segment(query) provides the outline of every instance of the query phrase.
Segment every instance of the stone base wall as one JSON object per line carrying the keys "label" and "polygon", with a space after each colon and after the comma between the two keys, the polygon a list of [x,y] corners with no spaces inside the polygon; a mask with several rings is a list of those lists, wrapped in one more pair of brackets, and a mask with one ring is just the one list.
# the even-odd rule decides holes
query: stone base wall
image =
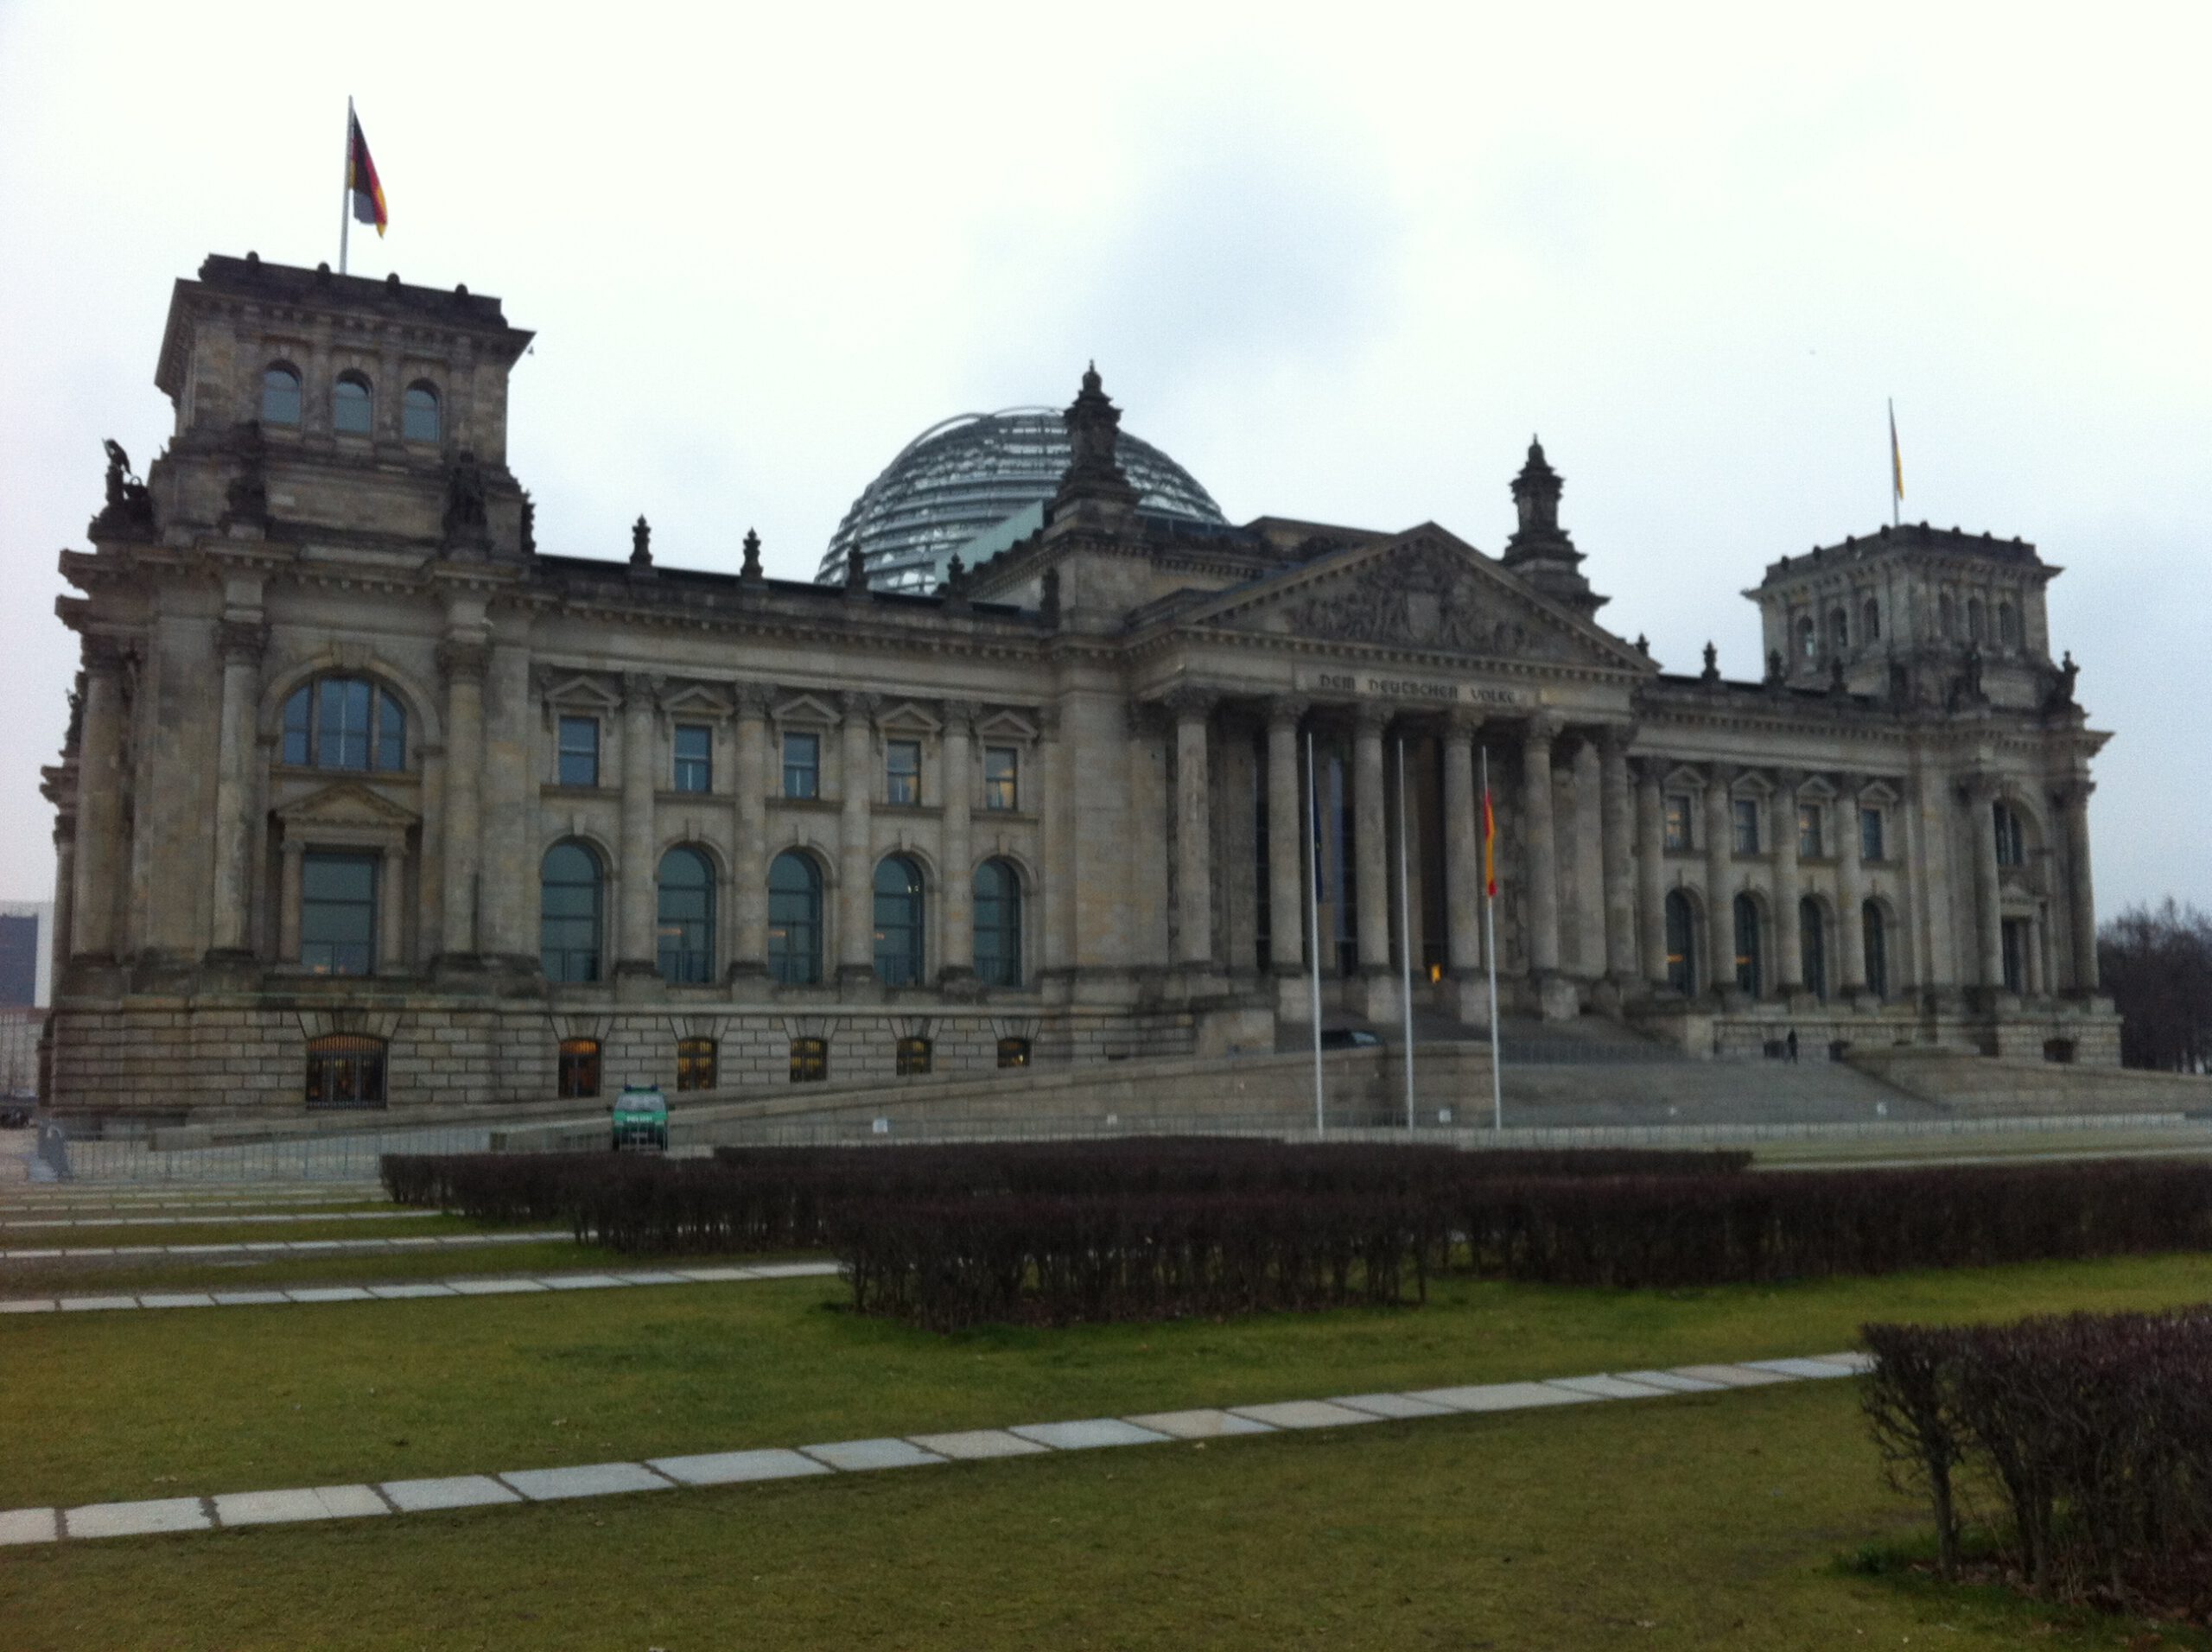
{"label": "stone base wall", "polygon": [[2027,1060],[2057,1059],[2062,1046],[2073,1064],[2111,1068],[2120,1064],[2120,1019],[2107,1001],[2032,1001],[1978,1012],[1961,1005],[1881,1004],[1859,1007],[1810,1001],[1800,1005],[1760,1003],[1724,1008],[1707,1004],[1649,1012],[1634,1017],[1640,1028],[1694,1056],[1730,1059],[1757,1058],[1795,1030],[1802,1059],[1824,1058],[1832,1045],[1841,1044],[1853,1054],[1903,1046]]}

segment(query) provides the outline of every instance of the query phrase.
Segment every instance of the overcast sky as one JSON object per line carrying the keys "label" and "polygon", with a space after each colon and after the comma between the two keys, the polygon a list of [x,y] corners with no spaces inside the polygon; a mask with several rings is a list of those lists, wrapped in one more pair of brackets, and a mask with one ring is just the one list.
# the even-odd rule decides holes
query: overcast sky
{"label": "overcast sky", "polygon": [[171,410],[151,381],[170,285],[213,251],[308,265],[336,257],[345,98],[354,95],[390,202],[388,238],[356,229],[354,272],[494,294],[539,342],[514,376],[510,464],[536,498],[542,548],[616,558],[642,511],[664,562],[734,569],[750,524],[775,575],[808,578],[844,508],[909,436],[951,413],[1068,399],[1092,356],[1134,431],[1176,456],[1237,521],[1268,513],[1392,529],[1433,518],[1495,555],[1511,524],[1507,486],[1534,431],[1567,480],[1563,510],[1612,628],[1688,670],[1709,637],[1731,676],[1759,674],[1754,584],[1767,562],[1887,519],[1885,397],[1897,398],[1911,518],[2027,537],[2068,572],[2050,588],[2054,645],[2073,650],[2093,723],[2111,731],[2094,808],[2101,909],[2171,893],[2212,907],[2204,790],[2212,556],[2212,302],[2208,302],[2210,8],[2173,6],[1802,7],[1176,6],[546,8],[169,6],[0,2],[0,899],[51,898],[51,816],[35,788],[61,737],[76,646],[52,613],[57,550],[84,544],[110,435],[143,467],[168,434]]}

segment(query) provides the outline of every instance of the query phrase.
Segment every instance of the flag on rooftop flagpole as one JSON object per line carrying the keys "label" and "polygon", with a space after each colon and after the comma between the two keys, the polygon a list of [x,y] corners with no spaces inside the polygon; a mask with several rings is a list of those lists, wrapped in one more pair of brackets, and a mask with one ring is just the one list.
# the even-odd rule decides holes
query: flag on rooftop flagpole
{"label": "flag on rooftop flagpole", "polygon": [[353,219],[374,226],[380,238],[385,234],[388,216],[385,195],[357,115],[349,115],[350,134],[347,168],[347,187],[352,197]]}
{"label": "flag on rooftop flagpole", "polygon": [[1894,403],[1892,399],[1889,404],[1889,422],[1892,462],[1893,502],[1901,502],[1904,495],[1901,456],[1894,412]]}

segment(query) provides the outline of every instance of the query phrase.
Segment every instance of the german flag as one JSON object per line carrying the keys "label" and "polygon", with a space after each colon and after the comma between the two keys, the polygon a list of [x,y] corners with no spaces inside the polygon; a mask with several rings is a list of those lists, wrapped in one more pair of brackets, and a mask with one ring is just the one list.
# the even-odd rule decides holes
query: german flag
{"label": "german flag", "polygon": [[349,152],[347,166],[347,185],[351,195],[353,220],[374,226],[380,238],[385,234],[388,217],[384,193],[358,118],[349,111]]}
{"label": "german flag", "polygon": [[1495,865],[1495,842],[1497,832],[1493,805],[1490,791],[1485,787],[1482,801],[1484,868],[1487,896],[1494,899],[1498,892]]}

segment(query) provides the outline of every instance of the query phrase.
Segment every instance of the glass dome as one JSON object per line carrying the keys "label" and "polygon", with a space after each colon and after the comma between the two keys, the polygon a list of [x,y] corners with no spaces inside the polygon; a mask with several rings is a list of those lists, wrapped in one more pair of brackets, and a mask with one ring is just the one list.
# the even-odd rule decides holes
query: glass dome
{"label": "glass dome", "polygon": [[[859,545],[870,585],[875,589],[925,593],[935,588],[955,551],[971,564],[1042,524],[1042,511],[1071,461],[1071,444],[1058,410],[1023,406],[988,414],[965,414],[933,426],[912,441],[855,501],[835,533],[819,567],[817,583],[842,584],[850,548]],[[1116,458],[1139,496],[1139,510],[1147,515],[1197,524],[1222,525],[1225,518],[1205,489],[1168,455],[1123,430],[1119,436]]]}

